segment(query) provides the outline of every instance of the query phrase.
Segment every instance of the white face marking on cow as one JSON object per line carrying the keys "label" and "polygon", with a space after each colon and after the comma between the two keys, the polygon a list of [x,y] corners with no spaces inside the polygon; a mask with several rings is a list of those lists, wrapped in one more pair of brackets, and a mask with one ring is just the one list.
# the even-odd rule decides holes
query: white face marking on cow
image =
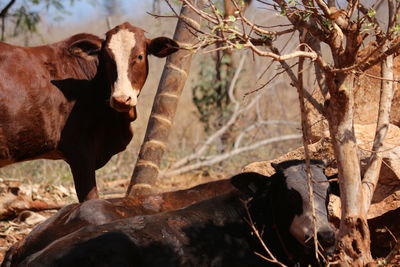
{"label": "white face marking on cow", "polygon": [[129,70],[129,65],[130,55],[132,50],[136,44],[135,33],[132,32],[126,29],[122,29],[112,36],[109,43],[109,48],[113,54],[117,69],[117,79],[114,84],[113,92],[112,93],[112,97],[116,99],[121,98],[131,98],[130,106],[135,106],[137,103],[137,99],[139,92],[138,88],[133,88],[128,76]]}
{"label": "white face marking on cow", "polygon": [[[299,242],[303,244],[308,240],[304,238],[313,236],[313,226],[312,207],[309,201],[309,192],[307,183],[306,170],[306,164],[300,164],[288,168],[283,171],[286,178],[286,182],[288,189],[292,189],[301,194],[303,213],[295,216],[290,226],[290,232]],[[333,229],[328,220],[326,206],[326,200],[329,183],[326,182],[327,180],[322,168],[311,164],[311,170],[313,175],[313,179],[316,183],[313,184],[314,199],[314,203],[316,219],[316,224],[317,232],[327,230],[331,230]]]}

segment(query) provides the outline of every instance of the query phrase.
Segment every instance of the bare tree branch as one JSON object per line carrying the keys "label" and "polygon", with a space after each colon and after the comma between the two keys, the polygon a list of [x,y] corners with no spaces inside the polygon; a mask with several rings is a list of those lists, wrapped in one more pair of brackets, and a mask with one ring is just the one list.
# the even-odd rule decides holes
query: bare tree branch
{"label": "bare tree branch", "polygon": [[14,4],[16,0],[10,0],[8,4],[0,11],[0,17],[2,21],[1,30],[1,40],[4,40],[5,28],[5,19],[9,10]]}
{"label": "bare tree branch", "polygon": [[[292,82],[293,86],[297,88],[299,87],[299,83],[297,78],[290,66],[284,61],[280,61],[280,63],[285,70]],[[312,96],[307,90],[303,90],[304,92],[304,94],[307,99],[313,106],[321,115],[324,115],[324,109],[322,105],[314,98]],[[271,51],[272,51],[277,54],[279,54],[279,50],[275,47],[274,46],[270,46]]]}
{"label": "bare tree branch", "polygon": [[254,52],[258,55],[264,57],[269,57],[277,61],[283,61],[299,57],[304,57],[309,58],[314,61],[318,58],[318,55],[313,51],[308,52],[304,51],[297,51],[284,55],[279,55],[271,52],[265,51],[263,51],[259,49],[252,43],[251,42],[247,42],[244,46],[251,49]]}
{"label": "bare tree branch", "polygon": [[265,256],[260,254],[256,252],[254,253],[269,262],[274,263],[282,267],[287,267],[286,265],[278,261],[277,259],[272,253],[266,245],[261,236],[258,230],[255,226],[252,218],[250,213],[246,202],[244,203],[248,219],[248,223],[254,233],[264,249],[268,254],[270,258],[265,257]]}
{"label": "bare tree branch", "polygon": [[[300,107],[301,114],[302,136],[306,165],[307,184],[312,213],[313,221],[313,229],[314,239],[313,237],[314,244],[315,258],[319,263],[318,250],[319,250],[318,245],[316,218],[314,198],[313,185],[314,182],[310,165],[310,153],[308,145],[309,143],[309,136],[308,132],[310,128],[308,121],[308,111],[305,106],[304,97],[303,76],[304,58],[299,58],[298,69],[298,79],[297,88]],[[307,31],[303,31],[300,36],[300,42],[304,42]],[[302,46],[300,49],[304,49]]]}
{"label": "bare tree branch", "polygon": [[[392,55],[387,57],[381,64],[381,76],[385,79],[381,81],[381,91],[378,117],[374,142],[372,148],[372,152],[362,183],[362,187],[364,198],[363,208],[365,213],[367,213],[371,203],[372,197],[378,182],[379,176],[379,172],[381,168],[382,159],[379,154],[383,148],[383,142],[387,134],[390,122],[390,115],[395,86],[393,82],[394,78],[394,74],[393,72],[394,66],[393,64],[394,58]],[[393,14],[394,4],[389,0],[388,1],[389,13],[388,32],[390,29],[391,22],[393,19]]]}
{"label": "bare tree branch", "polygon": [[400,240],[397,240],[397,242],[393,249],[391,251],[387,256],[382,263],[383,266],[386,266],[392,262],[392,260],[394,260],[396,256],[400,254]]}
{"label": "bare tree branch", "polygon": [[17,0],[10,0],[8,4],[0,11],[0,17],[4,17],[6,16],[8,11],[12,6],[15,2]]}
{"label": "bare tree branch", "polygon": [[[246,128],[241,130],[241,132],[236,138],[234,143],[234,147],[235,149],[241,147],[241,145],[242,141],[247,134],[251,131],[262,126],[269,125],[275,125],[279,124],[296,126],[297,128],[298,124],[297,122],[284,121],[278,120],[265,120],[267,121],[262,120],[253,124]],[[261,115],[257,116],[260,117],[260,116]]]}
{"label": "bare tree branch", "polygon": [[206,157],[204,161],[199,161],[199,162],[176,169],[168,170],[160,174],[164,177],[169,177],[179,175],[183,173],[187,172],[207,166],[210,166],[232,157],[241,153],[253,150],[265,145],[273,143],[291,140],[295,140],[300,138],[303,136],[299,134],[292,134],[290,135],[285,135],[277,137],[269,138],[257,142],[245,147],[241,147],[222,154],[210,157]]}

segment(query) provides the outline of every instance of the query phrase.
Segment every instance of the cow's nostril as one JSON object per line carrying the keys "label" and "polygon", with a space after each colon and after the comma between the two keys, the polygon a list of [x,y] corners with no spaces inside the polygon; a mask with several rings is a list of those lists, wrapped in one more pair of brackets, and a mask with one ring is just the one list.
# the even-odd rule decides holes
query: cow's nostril
{"label": "cow's nostril", "polygon": [[112,97],[111,106],[118,111],[123,112],[124,112],[130,109],[133,101],[132,102],[132,98],[129,96],[114,96]]}
{"label": "cow's nostril", "polygon": [[129,104],[131,101],[131,97],[129,96],[116,96],[118,97],[113,97],[113,101],[116,102],[121,105],[129,105]]}

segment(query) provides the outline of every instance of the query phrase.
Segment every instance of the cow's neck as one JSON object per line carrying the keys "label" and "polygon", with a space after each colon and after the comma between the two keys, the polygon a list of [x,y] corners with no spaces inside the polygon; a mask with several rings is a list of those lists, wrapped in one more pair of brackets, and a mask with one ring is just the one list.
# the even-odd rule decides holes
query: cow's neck
{"label": "cow's neck", "polygon": [[102,64],[100,64],[98,71],[92,82],[93,83],[93,87],[94,93],[95,93],[98,100],[105,104],[109,106],[109,100],[111,93],[111,88],[110,84],[107,79],[106,72],[102,66]]}
{"label": "cow's neck", "polygon": [[[255,234],[252,233],[252,229],[249,224],[251,222],[258,231],[263,241],[272,252],[276,256],[285,261],[291,262],[295,262],[297,258],[293,249],[292,243],[287,245],[284,243],[289,241],[287,235],[281,235],[273,214],[272,213],[276,211],[272,208],[273,204],[271,194],[261,193],[255,198],[249,198],[237,191],[212,199],[209,206],[206,201],[202,208],[206,210],[205,214],[198,215],[204,217],[210,214],[217,223],[226,225],[230,223],[235,223],[239,225],[253,250],[263,254],[265,252],[260,241]],[[292,242],[293,237],[290,241]]]}

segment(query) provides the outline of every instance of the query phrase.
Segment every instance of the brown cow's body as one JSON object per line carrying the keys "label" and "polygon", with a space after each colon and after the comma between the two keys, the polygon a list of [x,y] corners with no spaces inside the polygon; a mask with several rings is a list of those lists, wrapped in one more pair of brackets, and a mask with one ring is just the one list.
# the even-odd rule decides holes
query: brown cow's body
{"label": "brown cow's body", "polygon": [[[6,62],[16,62],[9,65],[0,64],[1,79],[0,84],[0,111],[1,115],[0,153],[0,162],[1,166],[16,162],[38,158],[57,159],[64,159],[70,164],[74,177],[78,177],[75,181],[79,196],[81,190],[86,192],[91,190],[92,185],[81,185],[89,180],[94,180],[94,170],[104,165],[111,156],[125,149],[132,137],[129,117],[124,113],[119,113],[107,105],[106,101],[109,94],[105,85],[101,83],[102,72],[96,73],[98,62],[79,61],[61,52],[59,48],[63,46],[64,42],[47,46],[34,48],[17,48],[12,53],[3,51],[3,47],[8,45],[2,44],[0,48],[0,58]],[[29,59],[30,66],[34,71],[28,71],[20,66]],[[56,58],[68,58],[64,64]],[[84,70],[79,70],[78,66],[84,66]]]}
{"label": "brown cow's body", "polygon": [[[163,54],[146,49],[153,41],[145,38],[142,30],[125,23],[110,31],[105,41],[98,37],[90,34],[78,34],[60,42],[38,47],[17,47],[0,42],[0,167],[17,162],[39,158],[66,160],[71,168],[79,200],[81,201],[98,197],[95,179],[95,169],[102,167],[113,155],[125,149],[132,137],[130,123],[135,117],[136,100],[130,102],[131,98],[136,98],[146,79],[148,70],[147,53],[162,56],[172,53],[173,48]],[[106,45],[120,32],[130,32],[136,38],[131,53],[127,56],[126,61],[133,62],[123,75],[118,73],[113,53]],[[125,96],[113,89],[120,76],[129,76],[129,81],[124,83],[125,87],[130,86],[135,89],[134,95]],[[118,38],[119,44],[123,48],[125,39]],[[161,37],[153,40],[161,42],[168,38]],[[140,54],[140,62],[135,61],[136,54]],[[108,102],[112,102],[114,109],[109,106]],[[123,93],[131,94],[127,88]],[[122,98],[124,103],[118,103]]]}
{"label": "brown cow's body", "polygon": [[234,189],[229,179],[202,184],[190,189],[164,193],[157,195],[130,197],[104,200],[98,199],[91,200],[78,204],[72,204],[65,207],[56,214],[40,225],[35,228],[24,240],[16,244],[8,251],[2,266],[16,266],[27,257],[39,251],[56,240],[78,230],[83,227],[91,225],[98,225],[108,223],[120,219],[132,217],[138,215],[145,215],[182,208],[190,205],[201,200],[208,199],[227,192]]}
{"label": "brown cow's body", "polygon": [[[69,101],[60,89],[50,82],[54,80],[61,80],[69,78],[79,80],[89,80],[93,79],[97,70],[97,62],[85,62],[87,73],[77,71],[78,62],[74,57],[66,55],[61,48],[65,42],[39,47],[16,47],[0,42],[0,89],[1,134],[0,139],[0,167],[11,163],[36,158],[40,153],[45,157],[56,159],[62,158],[62,152],[55,152],[59,145],[62,130],[75,103],[75,99]],[[59,59],[67,58],[71,61],[63,71],[64,64]],[[81,88],[82,93],[88,88]],[[95,36],[90,36],[95,39]]]}

